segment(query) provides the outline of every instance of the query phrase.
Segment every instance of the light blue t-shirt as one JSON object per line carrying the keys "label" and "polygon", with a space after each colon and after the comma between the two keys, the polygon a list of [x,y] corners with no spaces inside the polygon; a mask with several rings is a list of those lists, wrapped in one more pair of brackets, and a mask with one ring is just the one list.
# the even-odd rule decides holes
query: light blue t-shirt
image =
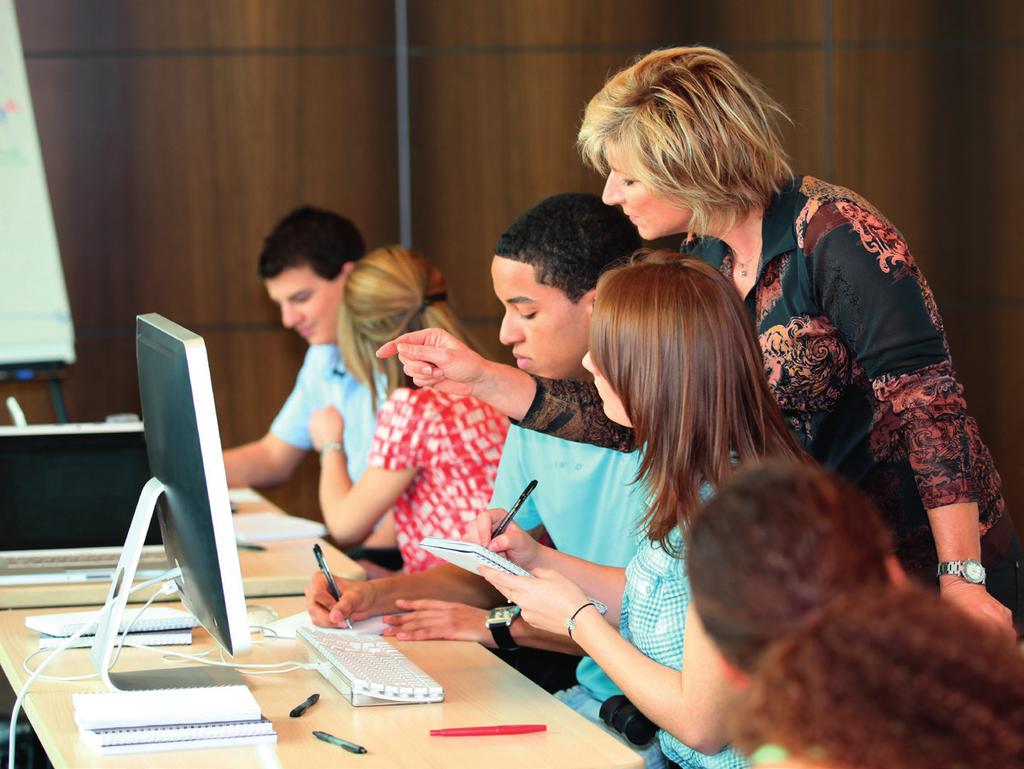
{"label": "light blue t-shirt", "polygon": [[[538,481],[537,488],[520,509],[515,522],[528,531],[543,524],[559,551],[604,565],[626,567],[637,550],[637,525],[644,512],[646,495],[642,485],[632,483],[638,470],[639,455],[564,440],[512,425],[509,429],[498,470],[491,506],[510,508],[531,478]],[[577,669],[577,681],[601,701],[621,692],[591,658],[584,656]]]}
{"label": "light blue t-shirt", "polygon": [[[310,450],[314,447],[307,427],[313,411],[331,405],[338,409],[345,420],[343,441],[347,458],[347,465],[350,477],[354,483],[364,471],[375,428],[376,418],[371,402],[370,390],[347,372],[337,346],[333,344],[310,345],[296,380],[295,387],[271,425],[270,432],[290,444],[304,450]],[[382,404],[386,397],[379,394],[377,404]]]}

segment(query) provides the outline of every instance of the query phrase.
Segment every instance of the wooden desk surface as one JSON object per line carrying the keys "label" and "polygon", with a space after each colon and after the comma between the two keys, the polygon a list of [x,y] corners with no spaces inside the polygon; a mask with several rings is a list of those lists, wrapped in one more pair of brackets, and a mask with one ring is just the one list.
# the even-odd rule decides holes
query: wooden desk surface
{"label": "wooden desk surface", "polygon": [[[265,551],[239,550],[239,556],[245,594],[247,598],[300,595],[316,569],[316,563],[312,553],[312,545],[319,542],[332,571],[337,575],[349,579],[360,580],[365,578],[365,573],[361,567],[328,542],[313,537],[264,543]],[[109,581],[70,583],[0,587],[0,608],[18,608],[101,605],[105,601],[109,587]],[[253,493],[255,499],[237,504],[239,516],[250,512],[281,511],[270,502]],[[130,598],[133,603],[143,602],[159,589],[159,584],[151,589],[137,593]]]}
{"label": "wooden desk surface", "polygon": [[[37,681],[26,699],[25,709],[54,767],[209,767],[358,767],[365,769],[484,767],[491,769],[642,767],[641,757],[566,707],[476,643],[433,641],[396,643],[403,652],[445,687],[446,699],[443,703],[352,708],[316,671],[304,670],[272,676],[246,676],[246,681],[278,734],[278,745],[109,756],[94,753],[81,742],[72,716],[71,693],[100,690],[99,681],[60,682]],[[28,679],[21,662],[38,647],[37,635],[23,627],[28,611],[0,611],[0,664],[16,690]],[[501,723],[546,723],[547,733],[500,737],[448,738],[429,737],[428,730],[434,728]],[[277,640],[259,644],[240,663],[305,659],[296,641]],[[88,649],[69,650],[46,671],[55,675],[71,675],[88,670]],[[313,739],[311,730],[320,729],[361,744],[369,750],[367,755],[355,755]],[[125,648],[117,669],[160,667],[159,654]],[[314,691],[321,693],[321,701],[300,719],[290,719],[287,712]],[[301,598],[266,600],[282,617],[303,609]],[[204,631],[196,631],[192,652],[208,648],[212,642]]]}

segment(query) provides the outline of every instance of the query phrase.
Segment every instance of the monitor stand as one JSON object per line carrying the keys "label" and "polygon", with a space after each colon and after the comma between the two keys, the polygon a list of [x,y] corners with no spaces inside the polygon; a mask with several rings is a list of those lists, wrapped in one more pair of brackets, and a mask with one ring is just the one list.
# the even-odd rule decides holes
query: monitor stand
{"label": "monitor stand", "polygon": [[146,537],[158,499],[165,489],[164,483],[154,477],[148,481],[141,492],[129,531],[115,571],[103,610],[97,622],[96,634],[91,655],[92,662],[100,677],[108,689],[117,690],[163,689],[218,686],[244,683],[240,674],[232,668],[210,666],[192,667],[170,667],[159,669],[116,673],[110,671],[124,613]]}

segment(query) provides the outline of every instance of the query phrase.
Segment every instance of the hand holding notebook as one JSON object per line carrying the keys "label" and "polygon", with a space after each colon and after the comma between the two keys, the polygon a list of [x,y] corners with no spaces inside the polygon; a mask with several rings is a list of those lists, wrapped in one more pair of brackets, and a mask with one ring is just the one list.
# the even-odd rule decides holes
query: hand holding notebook
{"label": "hand holding notebook", "polygon": [[475,543],[432,537],[426,537],[419,543],[421,547],[451,563],[469,571],[480,574],[479,567],[484,566],[517,576],[531,577],[531,574],[506,558]]}

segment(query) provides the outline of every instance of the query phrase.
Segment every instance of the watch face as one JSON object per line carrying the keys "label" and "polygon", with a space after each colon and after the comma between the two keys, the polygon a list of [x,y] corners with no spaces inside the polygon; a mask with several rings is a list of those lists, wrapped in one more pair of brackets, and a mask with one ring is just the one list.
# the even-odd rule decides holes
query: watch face
{"label": "watch face", "polygon": [[979,583],[983,581],[985,576],[985,571],[982,565],[978,561],[970,560],[965,562],[963,569],[964,577],[969,581],[975,583]]}
{"label": "watch face", "polygon": [[510,605],[493,609],[489,612],[488,619],[488,623],[502,623],[508,625],[519,615],[520,607],[515,605]]}

